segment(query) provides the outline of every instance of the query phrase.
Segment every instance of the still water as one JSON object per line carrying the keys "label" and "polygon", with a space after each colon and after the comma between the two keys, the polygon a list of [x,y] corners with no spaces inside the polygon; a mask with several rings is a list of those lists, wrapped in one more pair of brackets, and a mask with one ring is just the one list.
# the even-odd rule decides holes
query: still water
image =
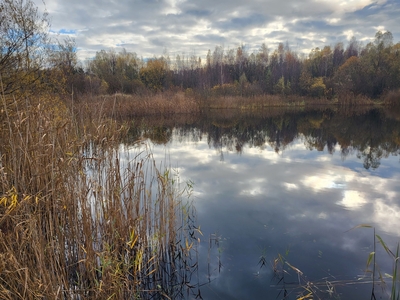
{"label": "still water", "polygon": [[[203,235],[199,235],[198,258],[199,268],[192,280],[193,285],[200,285],[189,298],[218,299],[297,299],[331,299],[370,299],[373,287],[376,298],[389,299],[391,278],[385,278],[386,288],[379,279],[379,274],[393,274],[393,260],[374,236],[374,229],[390,249],[395,253],[400,234],[399,195],[400,163],[398,158],[400,143],[400,116],[394,113],[377,110],[352,111],[346,110],[268,111],[255,114],[220,110],[208,112],[201,117],[182,117],[155,121],[144,120],[147,129],[132,132],[133,140],[139,135],[147,137],[156,161],[167,161],[182,182],[193,182],[192,200],[197,211],[197,221]],[[367,267],[368,255],[376,250],[376,266],[375,285],[372,281],[373,259]],[[363,223],[372,227],[355,228]]]}

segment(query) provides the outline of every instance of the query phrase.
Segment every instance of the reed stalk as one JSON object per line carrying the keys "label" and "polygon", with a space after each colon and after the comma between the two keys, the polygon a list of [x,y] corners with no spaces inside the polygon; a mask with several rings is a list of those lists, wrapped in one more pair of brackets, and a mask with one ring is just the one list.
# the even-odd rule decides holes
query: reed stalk
{"label": "reed stalk", "polygon": [[146,147],[139,147],[139,142],[130,148],[120,147],[120,140],[128,131],[113,120],[95,116],[71,115],[71,111],[58,99],[46,95],[36,99],[16,99],[0,95],[1,106],[0,185],[0,299],[115,299],[182,298],[193,289],[188,280],[197,267],[195,251],[199,231],[195,226],[195,211],[188,199],[187,189],[181,187],[168,168],[158,169],[151,153]]}

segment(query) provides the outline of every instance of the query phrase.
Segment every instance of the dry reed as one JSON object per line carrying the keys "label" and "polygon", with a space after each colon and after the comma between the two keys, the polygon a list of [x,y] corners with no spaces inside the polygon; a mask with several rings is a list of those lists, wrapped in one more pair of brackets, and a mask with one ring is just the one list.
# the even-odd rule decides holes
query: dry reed
{"label": "dry reed", "polygon": [[164,171],[157,168],[150,152],[144,148],[124,149],[119,146],[119,140],[127,132],[113,121],[90,115],[88,123],[77,125],[86,117],[68,114],[69,110],[56,98],[27,99],[21,100],[0,96],[2,105],[0,118],[2,143],[0,147],[0,299],[102,299],[181,298],[187,292],[191,292],[190,277],[197,265],[193,251],[196,247],[197,236],[200,232],[194,225],[194,208],[185,200],[190,189],[181,189],[167,167]]}
{"label": "dry reed", "polygon": [[389,106],[399,106],[400,102],[400,89],[396,89],[398,90],[394,90],[387,92],[383,97],[383,103]]}
{"label": "dry reed", "polygon": [[355,95],[351,93],[346,93],[348,94],[343,94],[339,95],[337,101],[338,105],[343,106],[348,106],[346,107],[354,106],[373,105],[375,104],[371,99],[366,96],[362,95]]}
{"label": "dry reed", "polygon": [[196,114],[200,112],[198,102],[192,97],[188,97],[183,93],[170,93],[167,92],[158,94],[141,96],[137,95],[116,94],[114,95],[82,98],[80,106],[90,110],[99,112],[108,117],[124,119],[134,117],[146,115],[156,115],[161,116],[179,114]]}
{"label": "dry reed", "polygon": [[[162,93],[155,94],[135,95],[120,94],[91,97],[81,97],[80,101],[76,104],[79,111],[86,111],[87,116],[93,115],[94,111],[98,115],[114,118],[123,119],[146,116],[175,117],[181,114],[187,114],[196,115],[208,109],[234,109],[247,110],[262,109],[272,107],[298,107],[335,106],[368,106],[378,104],[367,97],[360,95],[356,96],[349,94],[340,95],[337,99],[328,99],[324,97],[306,97],[295,95],[265,95],[243,96],[225,96],[206,94],[167,91]],[[389,93],[386,97],[385,104],[393,103],[395,96],[393,93]]]}

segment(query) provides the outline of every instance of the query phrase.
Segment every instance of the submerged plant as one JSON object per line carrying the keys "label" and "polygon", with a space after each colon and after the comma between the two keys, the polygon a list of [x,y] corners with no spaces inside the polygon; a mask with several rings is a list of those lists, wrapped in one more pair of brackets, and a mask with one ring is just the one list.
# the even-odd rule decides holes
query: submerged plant
{"label": "submerged plant", "polygon": [[[398,268],[399,253],[400,243],[397,243],[396,251],[393,252],[384,241],[380,235],[376,234],[375,227],[367,224],[362,224],[353,228],[372,228],[374,233],[373,240],[373,251],[369,253],[367,260],[366,267],[366,273],[371,273],[372,280],[372,284],[371,299],[376,299],[375,291],[376,281],[376,276],[378,276],[380,284],[384,288],[387,283],[385,279],[389,279],[391,288],[389,298],[391,300],[396,300],[400,299],[400,280],[398,277]],[[383,275],[377,263],[376,253],[377,251],[376,246],[379,242],[383,249],[393,261],[391,274],[385,273]],[[372,263],[372,270],[369,269]]]}
{"label": "submerged plant", "polygon": [[223,266],[221,258],[221,253],[222,255],[223,249],[221,243],[222,238],[221,237],[218,233],[212,233],[214,234],[210,234],[209,238],[208,253],[208,259],[207,257],[208,262],[207,264],[208,282],[210,282],[214,280],[213,275],[216,273],[220,274],[223,267]]}
{"label": "submerged plant", "polygon": [[[284,255],[280,254],[275,258],[273,260],[271,264],[274,276],[274,280],[276,281],[276,287],[279,287],[279,292],[276,298],[283,299],[288,299],[293,296],[298,300],[315,299],[320,299],[335,298],[338,296],[335,289],[335,284],[340,284],[334,277],[330,278],[324,278],[320,280],[314,281],[309,280],[301,270],[290,263],[287,259],[289,252],[288,248]],[[263,268],[265,260],[264,255],[260,259],[259,263]]]}

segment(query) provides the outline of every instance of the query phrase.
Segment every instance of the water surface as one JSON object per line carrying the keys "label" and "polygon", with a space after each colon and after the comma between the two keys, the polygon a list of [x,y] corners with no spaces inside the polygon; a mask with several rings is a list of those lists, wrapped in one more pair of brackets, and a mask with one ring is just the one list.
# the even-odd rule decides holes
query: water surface
{"label": "water surface", "polygon": [[[198,271],[192,279],[193,284],[201,284],[200,292],[203,299],[283,299],[295,299],[300,295],[306,296],[310,293],[306,288],[307,282],[319,298],[360,299],[370,298],[372,289],[371,273],[366,272],[369,253],[375,250],[373,228],[353,228],[363,223],[372,226],[394,252],[399,238],[399,193],[400,165],[398,156],[400,143],[400,119],[395,113],[366,109],[362,111],[336,110],[300,111],[270,111],[258,113],[227,111],[212,111],[200,117],[143,121],[147,129],[132,132],[132,140],[141,134],[149,138],[156,161],[167,161],[183,182],[194,182],[194,204],[197,210],[197,221],[203,234],[200,238]],[[380,244],[376,243],[376,262],[382,274],[392,272],[392,260]],[[390,286],[383,290],[381,284],[375,283],[375,295],[387,300]]]}

